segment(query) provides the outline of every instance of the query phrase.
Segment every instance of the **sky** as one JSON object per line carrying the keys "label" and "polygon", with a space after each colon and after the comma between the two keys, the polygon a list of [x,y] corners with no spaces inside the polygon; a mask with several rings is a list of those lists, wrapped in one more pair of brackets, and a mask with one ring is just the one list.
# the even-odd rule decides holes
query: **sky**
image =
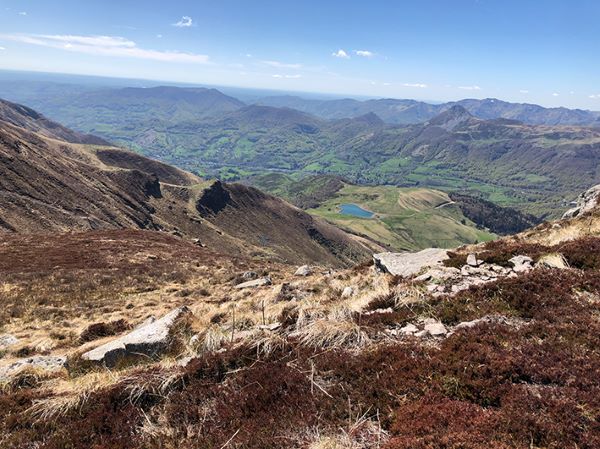
{"label": "sky", "polygon": [[119,0],[0,0],[0,69],[24,70],[158,80],[189,83],[377,97],[408,98],[430,101],[448,101],[466,98],[498,98],[509,101],[600,110],[600,0],[424,0],[414,1],[292,0],[199,0],[189,1]]}

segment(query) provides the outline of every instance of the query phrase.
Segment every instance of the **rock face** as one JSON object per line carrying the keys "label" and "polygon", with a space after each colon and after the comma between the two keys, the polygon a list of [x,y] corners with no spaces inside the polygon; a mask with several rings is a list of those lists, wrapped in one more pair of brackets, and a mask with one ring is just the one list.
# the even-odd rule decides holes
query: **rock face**
{"label": "rock face", "polygon": [[98,347],[83,354],[82,359],[87,361],[101,363],[108,367],[113,367],[120,361],[126,358],[147,357],[155,357],[169,350],[172,343],[172,334],[175,329],[186,317],[190,317],[192,313],[187,307],[183,306],[176,309],[159,319],[148,323],[137,328],[132,332]]}
{"label": "rock face", "polygon": [[576,201],[576,206],[565,213],[562,218],[565,219],[573,218],[581,215],[591,210],[597,206],[600,196],[600,185],[596,185],[580,195]]}
{"label": "rock face", "polygon": [[263,277],[265,278],[261,278],[241,283],[235,286],[236,289],[255,288],[263,286],[271,285],[272,283],[271,278],[269,277]]}
{"label": "rock face", "polygon": [[376,267],[383,271],[394,275],[406,277],[416,275],[424,268],[440,265],[442,261],[448,259],[447,250],[436,248],[430,248],[414,253],[395,253],[389,252],[376,254],[373,256]]}

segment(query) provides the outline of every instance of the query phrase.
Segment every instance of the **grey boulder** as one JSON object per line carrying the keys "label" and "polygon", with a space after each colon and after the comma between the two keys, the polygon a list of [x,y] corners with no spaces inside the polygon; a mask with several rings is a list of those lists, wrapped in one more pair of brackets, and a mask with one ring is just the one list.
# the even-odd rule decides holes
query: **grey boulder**
{"label": "grey boulder", "polygon": [[375,265],[380,270],[394,275],[406,277],[417,275],[425,268],[441,265],[441,262],[449,258],[446,250],[437,248],[429,248],[427,249],[413,253],[398,253],[388,252],[376,254],[373,257]]}
{"label": "grey boulder", "polygon": [[183,306],[170,312],[158,320],[152,321],[135,329],[131,332],[83,354],[81,358],[86,361],[94,362],[103,364],[108,367],[114,366],[120,361],[127,358],[131,358],[148,357],[153,358],[169,350],[173,342],[171,337],[176,327],[187,317],[193,316],[191,312],[187,307]]}

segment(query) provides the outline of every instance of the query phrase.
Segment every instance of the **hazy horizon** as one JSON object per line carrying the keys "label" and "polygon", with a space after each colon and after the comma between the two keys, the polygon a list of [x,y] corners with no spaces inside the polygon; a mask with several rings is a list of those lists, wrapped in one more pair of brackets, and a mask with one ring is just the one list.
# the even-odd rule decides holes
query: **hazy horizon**
{"label": "hazy horizon", "polygon": [[[250,103],[258,99],[273,96],[294,96],[306,99],[326,100],[347,99],[352,99],[360,101],[375,100],[413,100],[431,104],[443,104],[449,102],[474,99],[488,99],[502,101],[517,104],[529,104],[548,107],[531,102],[514,102],[501,98],[494,97],[478,98],[466,96],[447,101],[426,98],[358,95],[350,93],[338,93],[306,91],[282,90],[234,85],[226,85],[199,83],[189,83],[166,80],[153,79],[103,76],[58,72],[25,71],[6,69],[0,69],[0,80],[3,74],[11,73],[18,74],[28,74],[36,76],[65,77],[65,80],[43,80],[60,84],[77,84],[76,80],[67,78],[73,78],[97,80],[89,84],[101,87],[128,87],[149,88],[163,86],[171,86],[183,88],[214,88],[228,95]],[[600,112],[600,106],[596,109],[572,108],[567,109],[578,109],[596,112]],[[32,81],[35,79],[17,79],[13,81]],[[99,80],[105,80],[105,85]]]}
{"label": "hazy horizon", "polygon": [[595,19],[600,15],[600,4],[587,0],[566,3],[558,0],[522,2],[512,0],[500,3],[483,0],[458,0],[452,3],[430,0],[418,4],[371,2],[367,7],[357,2],[304,2],[292,5],[269,1],[253,4],[240,1],[198,2],[122,2],[118,4],[96,1],[82,3],[70,0],[49,4],[25,0],[6,0],[0,11],[0,69],[64,73],[117,78],[159,80],[169,82],[377,98],[407,98],[431,102],[454,101],[465,98],[496,98],[511,102],[600,110],[599,60],[592,57],[599,45]]}

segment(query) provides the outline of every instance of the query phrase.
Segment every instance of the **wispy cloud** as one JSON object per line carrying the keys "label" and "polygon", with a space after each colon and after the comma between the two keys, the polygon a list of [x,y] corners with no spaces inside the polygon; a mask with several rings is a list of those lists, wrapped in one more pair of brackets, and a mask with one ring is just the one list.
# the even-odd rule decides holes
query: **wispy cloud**
{"label": "wispy cloud", "polygon": [[554,97],[558,97],[559,95],[559,94],[555,92],[556,93],[552,93],[553,98]]}
{"label": "wispy cloud", "polygon": [[189,16],[182,16],[182,18],[177,22],[171,25],[182,28],[190,27],[194,26],[192,18]]}
{"label": "wispy cloud", "polygon": [[476,85],[471,85],[473,86],[459,86],[458,88],[462,90],[477,91],[482,90],[481,87]]}
{"label": "wispy cloud", "polygon": [[374,53],[370,51],[366,50],[358,50],[354,53],[358,56],[370,58],[374,56]]}
{"label": "wispy cloud", "polygon": [[528,94],[529,92],[529,90],[524,90],[525,89],[518,91],[522,94]]}
{"label": "wispy cloud", "polygon": [[419,88],[426,88],[428,87],[427,84],[419,83],[405,83],[402,85],[406,87]]}
{"label": "wispy cloud", "polygon": [[18,11],[18,15],[23,16],[27,16],[27,12],[23,11],[19,12]]}
{"label": "wispy cloud", "polygon": [[590,97],[588,98],[593,99],[600,99],[600,94],[593,94],[588,96]]}
{"label": "wispy cloud", "polygon": [[289,64],[291,63],[283,63],[278,61],[268,60],[263,60],[262,63],[269,66],[277,68],[295,69],[299,69],[303,66],[301,64],[297,63]]}
{"label": "wispy cloud", "polygon": [[348,53],[342,49],[340,49],[337,51],[332,53],[332,56],[337,57],[335,58],[349,59],[350,57]]}
{"label": "wispy cloud", "polygon": [[0,51],[2,51],[6,50],[6,48],[1,46],[0,47]]}
{"label": "wispy cloud", "polygon": [[298,79],[302,77],[302,75],[298,74],[289,74],[283,75],[279,74],[275,74],[271,76],[274,78],[281,79]]}
{"label": "wispy cloud", "polygon": [[175,51],[161,51],[139,48],[135,42],[122,37],[112,36],[89,36],[67,35],[37,35],[15,34],[0,34],[0,40],[6,40],[75,52],[95,55],[125,57],[153,60],[167,62],[197,63],[204,64],[209,63],[209,57],[205,55]]}

